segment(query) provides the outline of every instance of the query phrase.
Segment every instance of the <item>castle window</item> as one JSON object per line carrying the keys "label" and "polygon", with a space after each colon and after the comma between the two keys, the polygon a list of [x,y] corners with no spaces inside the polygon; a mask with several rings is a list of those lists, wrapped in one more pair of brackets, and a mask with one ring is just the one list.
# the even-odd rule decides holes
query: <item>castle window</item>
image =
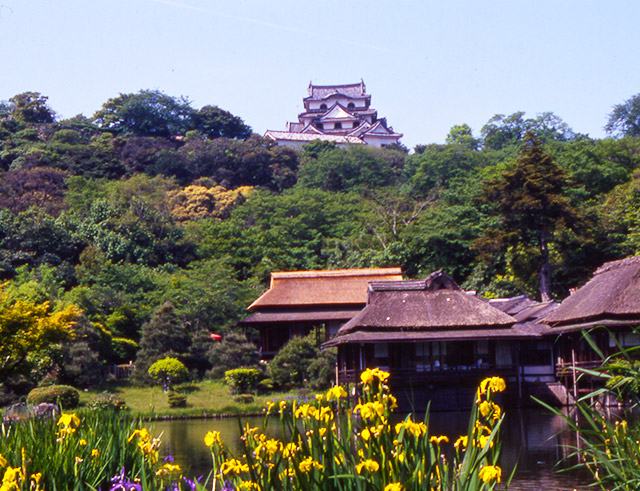
{"label": "castle window", "polygon": [[347,106],[349,109],[353,109],[355,108],[355,104],[353,102],[349,102]]}
{"label": "castle window", "polygon": [[336,122],[335,125],[334,129],[342,129],[342,123],[340,122]]}
{"label": "castle window", "polygon": [[321,123],[317,123],[316,126],[319,129],[323,129],[323,124]]}
{"label": "castle window", "polygon": [[320,109],[322,110],[326,110],[327,109],[327,105],[323,103],[323,104],[320,105]]}

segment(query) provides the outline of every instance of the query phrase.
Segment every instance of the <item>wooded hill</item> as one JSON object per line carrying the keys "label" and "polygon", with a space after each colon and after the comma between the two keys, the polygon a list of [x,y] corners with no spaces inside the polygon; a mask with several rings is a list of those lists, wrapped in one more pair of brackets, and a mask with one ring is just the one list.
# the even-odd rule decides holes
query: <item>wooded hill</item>
{"label": "wooded hill", "polygon": [[[379,149],[357,146],[341,150],[327,143],[312,142],[299,154],[258,137],[241,119],[213,105],[195,109],[188,101],[151,90],[111,98],[93,116],[58,119],[42,94],[23,92],[0,104],[0,277],[5,281],[0,292],[0,357],[8,361],[0,371],[0,380],[10,380],[10,389],[17,392],[57,370],[59,379],[88,373],[86,366],[134,360],[143,327],[155,312],[168,312],[185,333],[184,357],[192,369],[203,371],[211,367],[209,332],[226,333],[266,284],[270,271],[400,265],[408,277],[422,277],[441,267],[465,287],[488,297],[520,294],[563,298],[605,261],[640,253],[640,94],[615,107],[605,125],[612,137],[599,140],[575,133],[553,112],[530,117],[521,112],[493,116],[476,136],[466,124],[453,126],[444,144],[418,145],[410,155],[404,147]],[[37,324],[37,314],[51,319],[66,307],[83,329],[73,343],[55,343],[62,338],[44,330],[38,347],[17,339],[17,333]],[[17,303],[33,306],[30,319]]]}

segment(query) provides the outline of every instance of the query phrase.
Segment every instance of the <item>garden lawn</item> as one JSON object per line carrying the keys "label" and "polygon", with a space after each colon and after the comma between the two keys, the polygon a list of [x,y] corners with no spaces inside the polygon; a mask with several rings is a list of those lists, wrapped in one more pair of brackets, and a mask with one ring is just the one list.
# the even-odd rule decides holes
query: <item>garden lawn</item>
{"label": "garden lawn", "polygon": [[[148,418],[159,418],[209,416],[236,414],[259,414],[267,401],[295,398],[296,394],[292,392],[278,392],[265,395],[254,396],[254,402],[246,404],[234,401],[234,396],[230,394],[229,389],[222,381],[214,380],[207,380],[176,386],[176,391],[187,396],[187,407],[181,408],[169,408],[167,394],[158,386],[137,386],[126,383],[109,387],[106,392],[112,393],[123,399],[131,410],[133,415]],[[81,391],[80,404],[84,405],[103,392],[98,390]]]}

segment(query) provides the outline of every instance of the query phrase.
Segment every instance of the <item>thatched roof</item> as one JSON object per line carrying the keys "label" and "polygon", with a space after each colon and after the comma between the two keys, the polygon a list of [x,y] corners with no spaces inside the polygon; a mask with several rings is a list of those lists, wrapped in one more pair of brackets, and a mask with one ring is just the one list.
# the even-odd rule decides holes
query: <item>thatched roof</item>
{"label": "thatched roof", "polygon": [[445,273],[439,271],[420,281],[405,281],[377,283],[373,282],[369,284],[369,293],[367,305],[361,312],[343,326],[327,345],[340,344],[344,342],[405,341],[449,338],[453,339],[503,336],[510,337],[524,334],[509,329],[516,323],[516,319],[477,297],[466,293]]}
{"label": "thatched roof", "polygon": [[345,334],[339,334],[322,345],[324,348],[351,343],[391,343],[395,342],[408,343],[413,342],[487,340],[514,340],[540,338],[545,335],[548,329],[535,324],[526,324],[503,328],[489,328],[467,329],[453,328],[447,329],[413,330],[391,330],[387,331],[377,330],[360,330]]}
{"label": "thatched roof", "polygon": [[498,298],[489,300],[489,304],[507,314],[515,318],[518,322],[513,327],[521,327],[527,325],[536,325],[537,332],[544,332],[549,331],[549,327],[541,321],[559,307],[560,304],[554,301],[539,302],[524,295],[507,298]]}
{"label": "thatched roof", "polygon": [[367,301],[367,286],[370,281],[402,280],[401,268],[379,268],[377,269],[354,269],[276,272],[272,273],[270,288],[247,308],[254,311],[264,308],[288,308],[304,306],[320,306],[355,305],[362,307]]}
{"label": "thatched roof", "polygon": [[640,324],[640,255],[620,260],[606,263],[595,272],[591,280],[562,302],[558,308],[543,320],[555,330],[565,330],[578,329],[600,325],[606,325],[612,327],[627,325]]}
{"label": "thatched roof", "polygon": [[344,307],[336,306],[338,307],[316,308],[318,307],[304,308],[278,309],[259,311],[254,312],[239,323],[242,325],[257,325],[287,323],[318,323],[330,321],[346,321],[352,318],[360,312],[362,306],[350,307]]}

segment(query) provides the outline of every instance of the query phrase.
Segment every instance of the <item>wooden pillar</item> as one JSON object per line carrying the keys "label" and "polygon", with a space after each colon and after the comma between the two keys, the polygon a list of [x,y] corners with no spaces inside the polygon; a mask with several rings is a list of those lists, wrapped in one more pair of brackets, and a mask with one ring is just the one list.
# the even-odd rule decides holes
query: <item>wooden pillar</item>
{"label": "wooden pillar", "polygon": [[572,375],[572,381],[573,389],[574,403],[577,403],[578,399],[577,377],[576,374],[576,359],[575,348],[573,345],[571,349],[572,365],[571,369]]}
{"label": "wooden pillar", "polygon": [[522,374],[523,368],[520,362],[520,356],[521,342],[516,343],[516,354],[515,358],[517,374],[518,396],[518,406],[520,406],[522,399]]}

